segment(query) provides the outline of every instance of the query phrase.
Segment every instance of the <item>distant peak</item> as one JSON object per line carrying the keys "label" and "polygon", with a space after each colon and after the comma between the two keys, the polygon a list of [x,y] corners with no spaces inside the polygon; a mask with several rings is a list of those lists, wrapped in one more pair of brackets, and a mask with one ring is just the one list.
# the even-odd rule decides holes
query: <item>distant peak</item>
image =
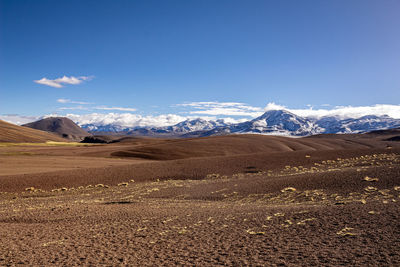
{"label": "distant peak", "polygon": [[55,133],[65,138],[73,140],[81,140],[84,136],[88,136],[89,134],[81,128],[75,123],[70,119],[66,117],[49,117],[37,121],[22,125],[23,126],[39,130]]}

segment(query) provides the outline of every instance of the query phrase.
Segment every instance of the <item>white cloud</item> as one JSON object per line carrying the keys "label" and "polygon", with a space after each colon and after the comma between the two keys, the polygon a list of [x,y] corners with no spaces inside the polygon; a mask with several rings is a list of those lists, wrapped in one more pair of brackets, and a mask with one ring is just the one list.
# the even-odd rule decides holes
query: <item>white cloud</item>
{"label": "white cloud", "polygon": [[91,110],[107,110],[111,111],[115,110],[120,111],[126,111],[133,112],[137,110],[138,109],[126,107],[113,107],[101,106],[93,107],[81,106],[84,105],[89,105],[93,103],[84,102],[72,101],[71,101],[68,99],[59,99],[56,101],[60,103],[64,103],[69,104],[67,103],[82,104],[78,106],[68,107],[61,107],[57,109],[62,110],[86,110],[90,111]]}
{"label": "white cloud", "polygon": [[81,83],[84,81],[90,80],[94,77],[92,76],[87,76],[73,77],[75,76],[68,77],[64,75],[63,77],[54,79],[52,80],[45,77],[39,80],[34,80],[34,82],[40,84],[49,86],[57,88],[59,88],[63,87],[63,84],[67,84],[76,85]]}
{"label": "white cloud", "polygon": [[363,116],[370,115],[374,115],[379,116],[388,115],[388,116],[396,119],[400,119],[400,105],[378,104],[370,106],[337,106],[331,109],[315,109],[311,108],[303,109],[291,109],[284,106],[278,105],[272,102],[273,103],[268,103],[264,110],[266,111],[270,110],[283,109],[287,110],[299,116],[306,117],[310,117],[319,118],[327,116],[333,116],[338,117],[342,119],[351,118],[359,118]]}
{"label": "white cloud", "polygon": [[76,106],[72,107],[60,107],[59,110],[91,110],[87,107],[81,106]]}
{"label": "white cloud", "polygon": [[59,98],[61,99],[57,99],[57,102],[65,104],[68,103],[73,104],[88,105],[89,105],[94,103],[87,102],[77,101],[73,101],[69,99]]}
{"label": "white cloud", "polygon": [[220,116],[244,116],[257,117],[263,113],[263,108],[250,106],[244,103],[236,102],[220,102],[215,101],[211,102],[194,102],[174,105],[180,107],[187,107],[195,109],[187,112],[190,114],[198,114]]}
{"label": "white cloud", "polygon": [[[226,118],[222,118],[223,121],[228,124],[234,124],[244,122],[250,120],[247,118],[243,118],[237,119],[239,118],[224,117]],[[212,119],[215,120],[217,119]]]}
{"label": "white cloud", "polygon": [[50,80],[46,78],[43,78],[39,80],[34,80],[35,83],[46,85],[52,87],[59,88],[63,87],[62,85],[58,83],[53,80]]}
{"label": "white cloud", "polygon": [[112,107],[98,106],[100,107],[96,107],[93,109],[100,110],[113,110],[126,111],[130,111],[132,112],[138,110],[134,108],[120,107]]}
{"label": "white cloud", "polygon": [[14,124],[20,125],[32,122],[40,119],[42,117],[38,116],[26,116],[15,114],[8,114],[4,115],[0,115],[0,120],[1,120]]}
{"label": "white cloud", "polygon": [[[149,126],[152,127],[157,127],[170,126],[189,119],[190,120],[196,119],[200,117],[198,116],[182,116],[174,114],[165,114],[154,116],[150,115],[144,116],[138,114],[126,113],[109,113],[105,114],[99,113],[93,113],[89,114],[67,114],[66,116],[75,122],[80,125],[86,124],[103,125],[112,124],[117,126],[126,127],[134,127],[138,126],[143,127]],[[246,119],[223,118],[224,122],[229,123],[237,123],[245,121]],[[217,117],[209,116],[200,116],[203,120],[217,120]]]}
{"label": "white cloud", "polygon": [[62,103],[71,103],[71,100],[67,99],[57,99],[57,102]]}
{"label": "white cloud", "polygon": [[65,115],[72,120],[80,125],[86,124],[103,125],[111,124],[124,127],[147,126],[157,126],[157,127],[173,125],[178,123],[187,119],[187,117],[180,116],[175,114],[167,114],[155,116],[143,116],[138,114],[126,113],[110,113],[106,114],[98,113],[93,113],[89,114],[69,114]]}
{"label": "white cloud", "polygon": [[81,80],[80,78],[72,77],[74,76],[68,77],[64,75],[62,78],[58,78],[53,81],[59,84],[63,83],[66,84],[71,84],[73,85],[80,84],[84,79]]}
{"label": "white cloud", "polygon": [[280,105],[273,103],[275,102],[272,102],[268,103],[264,109],[264,111],[273,110],[283,110],[281,109],[289,110],[284,106]]}
{"label": "white cloud", "polygon": [[312,105],[307,105],[307,108],[299,109],[292,109],[285,106],[270,102],[263,108],[251,106],[247,104],[239,102],[219,102],[216,101],[212,102],[194,102],[175,105],[175,106],[189,108],[185,113],[194,114],[218,116],[239,116],[256,117],[262,115],[263,112],[270,110],[287,110],[299,116],[319,118],[326,116],[334,116],[342,119],[351,118],[357,118],[368,115],[373,115],[380,116],[387,115],[393,118],[400,119],[400,105],[379,104],[368,106],[338,106],[331,108],[329,104],[321,105],[324,108],[314,109]]}

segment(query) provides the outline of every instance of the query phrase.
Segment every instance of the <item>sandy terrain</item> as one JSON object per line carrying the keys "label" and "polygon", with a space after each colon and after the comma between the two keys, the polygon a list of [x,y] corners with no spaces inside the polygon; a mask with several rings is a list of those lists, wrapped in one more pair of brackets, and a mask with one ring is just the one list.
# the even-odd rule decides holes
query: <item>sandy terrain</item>
{"label": "sandy terrain", "polygon": [[[400,266],[400,148],[396,142],[387,143],[378,138],[340,138],[292,139],[251,137],[217,139],[162,140],[84,147],[50,147],[26,146],[0,147],[0,227],[0,266],[26,265],[115,266],[193,265],[198,266],[234,265],[269,266]],[[165,158],[169,150],[172,158]],[[121,151],[127,152],[123,158]]]}

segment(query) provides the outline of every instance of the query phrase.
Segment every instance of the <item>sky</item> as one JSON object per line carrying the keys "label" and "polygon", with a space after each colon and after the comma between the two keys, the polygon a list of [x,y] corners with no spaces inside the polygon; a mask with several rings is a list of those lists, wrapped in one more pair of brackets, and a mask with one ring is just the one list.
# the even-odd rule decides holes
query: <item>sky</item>
{"label": "sky", "polygon": [[395,118],[400,112],[400,1],[396,0],[301,0],[254,0],[250,1],[222,0],[136,0],[93,1],[0,0],[0,119],[16,118],[14,122],[51,115],[65,115],[76,118],[100,118],[109,121],[127,118],[149,124],[165,125],[200,116],[206,118],[227,118],[238,121],[254,117],[271,108],[285,108],[304,115],[340,114],[346,116],[369,113],[390,114]]}

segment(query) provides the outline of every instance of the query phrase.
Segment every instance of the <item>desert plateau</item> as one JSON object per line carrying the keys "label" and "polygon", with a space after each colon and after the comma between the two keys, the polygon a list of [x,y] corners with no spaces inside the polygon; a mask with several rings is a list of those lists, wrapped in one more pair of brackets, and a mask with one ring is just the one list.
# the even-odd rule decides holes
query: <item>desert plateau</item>
{"label": "desert plateau", "polygon": [[396,266],[400,264],[400,204],[400,147],[398,141],[386,141],[399,134],[396,130],[364,134],[342,135],[325,135],[297,138],[257,135],[238,135],[185,139],[163,139],[130,137],[114,138],[115,142],[107,144],[66,142],[28,143],[4,142],[0,144],[0,233],[1,237],[0,266],[26,265],[111,266],[162,266],[181,265],[204,266],[214,265],[255,266]]}

